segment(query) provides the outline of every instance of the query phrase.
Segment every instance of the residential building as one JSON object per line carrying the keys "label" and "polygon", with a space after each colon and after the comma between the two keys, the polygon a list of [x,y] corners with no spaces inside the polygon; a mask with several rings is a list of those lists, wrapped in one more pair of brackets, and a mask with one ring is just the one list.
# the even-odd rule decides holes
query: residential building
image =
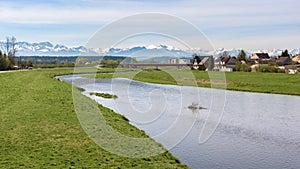
{"label": "residential building", "polygon": [[235,57],[231,57],[228,61],[226,65],[226,68],[230,68],[234,69],[235,65],[237,61],[237,58]]}
{"label": "residential building", "polygon": [[202,56],[194,55],[193,59],[191,61],[192,65],[193,63],[192,69],[203,70],[212,70],[214,66],[213,57],[214,56]]}
{"label": "residential building", "polygon": [[279,66],[282,66],[289,65],[291,62],[292,61],[290,57],[280,57],[276,60],[276,64]]}
{"label": "residential building", "polygon": [[237,60],[236,57],[227,56],[224,56],[216,58],[214,63],[215,67],[214,65],[214,70],[225,71],[233,71],[233,69]]}
{"label": "residential building", "polygon": [[265,64],[269,62],[271,58],[270,57],[268,53],[255,53],[251,56],[253,57],[250,57],[250,60],[254,60],[256,64]]}
{"label": "residential building", "polygon": [[300,64],[300,54],[296,54],[292,59],[293,62]]}

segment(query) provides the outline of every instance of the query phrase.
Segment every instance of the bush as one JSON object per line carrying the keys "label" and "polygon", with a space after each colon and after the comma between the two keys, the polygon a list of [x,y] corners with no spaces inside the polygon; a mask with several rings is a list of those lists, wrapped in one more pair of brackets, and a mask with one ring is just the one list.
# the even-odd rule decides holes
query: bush
{"label": "bush", "polygon": [[94,92],[90,93],[90,95],[94,95],[100,97],[110,99],[115,99],[118,97],[116,95],[112,95],[107,93],[101,93]]}
{"label": "bush", "polygon": [[246,64],[242,64],[241,67],[240,71],[246,72],[250,72],[251,70],[250,66]]}
{"label": "bush", "polygon": [[1,50],[0,52],[0,71],[5,70],[13,69],[12,68],[12,66],[10,61],[8,57],[5,56],[7,55],[2,54]]}
{"label": "bush", "polygon": [[278,68],[277,73],[286,73],[284,69],[279,69]]}
{"label": "bush", "polygon": [[247,64],[243,64],[239,62],[236,62],[234,69],[234,71],[235,71],[250,72],[251,70],[251,69],[250,65]]}
{"label": "bush", "polygon": [[285,70],[281,69],[279,69],[279,68],[275,66],[266,65],[264,66],[259,66],[257,70],[258,72],[262,72],[277,73],[285,73]]}

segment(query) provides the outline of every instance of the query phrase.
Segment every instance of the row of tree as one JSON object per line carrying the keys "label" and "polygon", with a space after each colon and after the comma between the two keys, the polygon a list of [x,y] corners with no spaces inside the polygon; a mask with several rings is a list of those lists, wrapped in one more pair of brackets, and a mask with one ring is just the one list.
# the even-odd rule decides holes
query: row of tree
{"label": "row of tree", "polygon": [[7,70],[11,69],[13,66],[10,60],[6,54],[3,54],[0,50],[0,71]]}
{"label": "row of tree", "polygon": [[5,54],[4,52],[0,50],[0,71],[7,70],[18,69],[22,69],[33,66],[31,65],[33,64],[29,61],[27,61],[21,60],[21,56],[19,59],[16,59],[17,47],[17,41],[15,37],[13,35],[12,37],[8,37],[6,38],[5,47]]}
{"label": "row of tree", "polygon": [[17,51],[17,47],[16,38],[12,36],[13,37],[7,37],[6,40],[5,47],[6,53],[2,53],[4,52],[0,51],[0,70],[7,70],[14,69],[15,61],[15,55]]}

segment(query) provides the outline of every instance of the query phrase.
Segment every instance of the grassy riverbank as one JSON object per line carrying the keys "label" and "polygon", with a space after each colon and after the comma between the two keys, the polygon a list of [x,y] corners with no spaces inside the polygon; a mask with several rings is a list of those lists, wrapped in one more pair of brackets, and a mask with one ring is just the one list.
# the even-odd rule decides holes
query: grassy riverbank
{"label": "grassy riverbank", "polygon": [[[0,74],[0,93],[0,144],[0,168],[129,168],[133,167],[140,168],[187,168],[186,166],[178,163],[178,159],[174,157],[169,153],[165,153],[157,156],[141,159],[127,158],[112,154],[98,147],[87,135],[81,127],[78,120],[74,109],[72,95],[72,86],[51,78],[55,75],[72,73],[73,69],[53,69],[51,70],[38,70],[19,72],[6,73]],[[144,132],[137,129],[129,124],[127,120],[122,116],[114,113],[105,107],[99,106],[107,122],[118,131],[124,134],[136,137],[147,137]]]}
{"label": "grassy riverbank", "polygon": [[[259,73],[237,72],[225,72],[226,80],[226,85],[228,90],[247,91],[251,92],[272,93],[277,94],[300,95],[300,74],[293,75],[278,73]],[[140,81],[153,83],[164,84],[169,84],[188,85],[189,81],[191,81],[191,85],[196,84],[200,87],[211,87],[210,79],[208,73],[204,71],[192,71],[192,75],[196,78],[192,79],[187,78],[190,71],[184,70],[169,70],[165,71],[142,71],[137,74],[131,71],[127,73],[122,72],[115,75],[109,74],[100,74],[95,77],[102,78],[121,77],[125,77]],[[218,72],[212,72],[213,78],[218,84],[218,79],[222,79],[222,75]],[[93,77],[92,75],[89,77]],[[223,80],[219,80],[220,82]]]}

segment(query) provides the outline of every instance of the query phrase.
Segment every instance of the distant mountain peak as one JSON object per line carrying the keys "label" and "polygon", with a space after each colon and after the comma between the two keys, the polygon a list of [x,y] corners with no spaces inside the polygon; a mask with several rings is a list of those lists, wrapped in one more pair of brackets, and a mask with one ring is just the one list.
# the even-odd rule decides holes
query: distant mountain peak
{"label": "distant mountain peak", "polygon": [[[83,46],[69,47],[65,45],[61,44],[55,44],[55,45],[50,42],[45,41],[45,42],[30,43],[28,42],[17,42],[17,56],[32,56],[36,55],[43,56],[92,56],[106,55],[125,56],[131,56],[135,57],[136,54],[145,55],[152,54],[159,57],[165,56],[178,57],[191,57],[195,52],[201,55],[205,55],[220,56],[225,54],[232,56],[236,56],[244,49],[238,48],[229,49],[221,48],[217,49],[214,51],[206,50],[199,48],[200,49],[188,50],[180,49],[170,45],[162,44],[156,45],[152,44],[143,46],[136,46],[125,48],[120,48],[114,47],[109,49],[91,48],[87,48]],[[254,53],[269,53],[270,56],[278,56],[282,54],[283,49],[273,49],[271,50],[254,50],[252,51],[248,50],[244,50],[249,57]],[[293,55],[300,53],[300,49],[290,49],[289,53]],[[5,52],[6,51],[5,42],[0,42],[0,51]]]}

